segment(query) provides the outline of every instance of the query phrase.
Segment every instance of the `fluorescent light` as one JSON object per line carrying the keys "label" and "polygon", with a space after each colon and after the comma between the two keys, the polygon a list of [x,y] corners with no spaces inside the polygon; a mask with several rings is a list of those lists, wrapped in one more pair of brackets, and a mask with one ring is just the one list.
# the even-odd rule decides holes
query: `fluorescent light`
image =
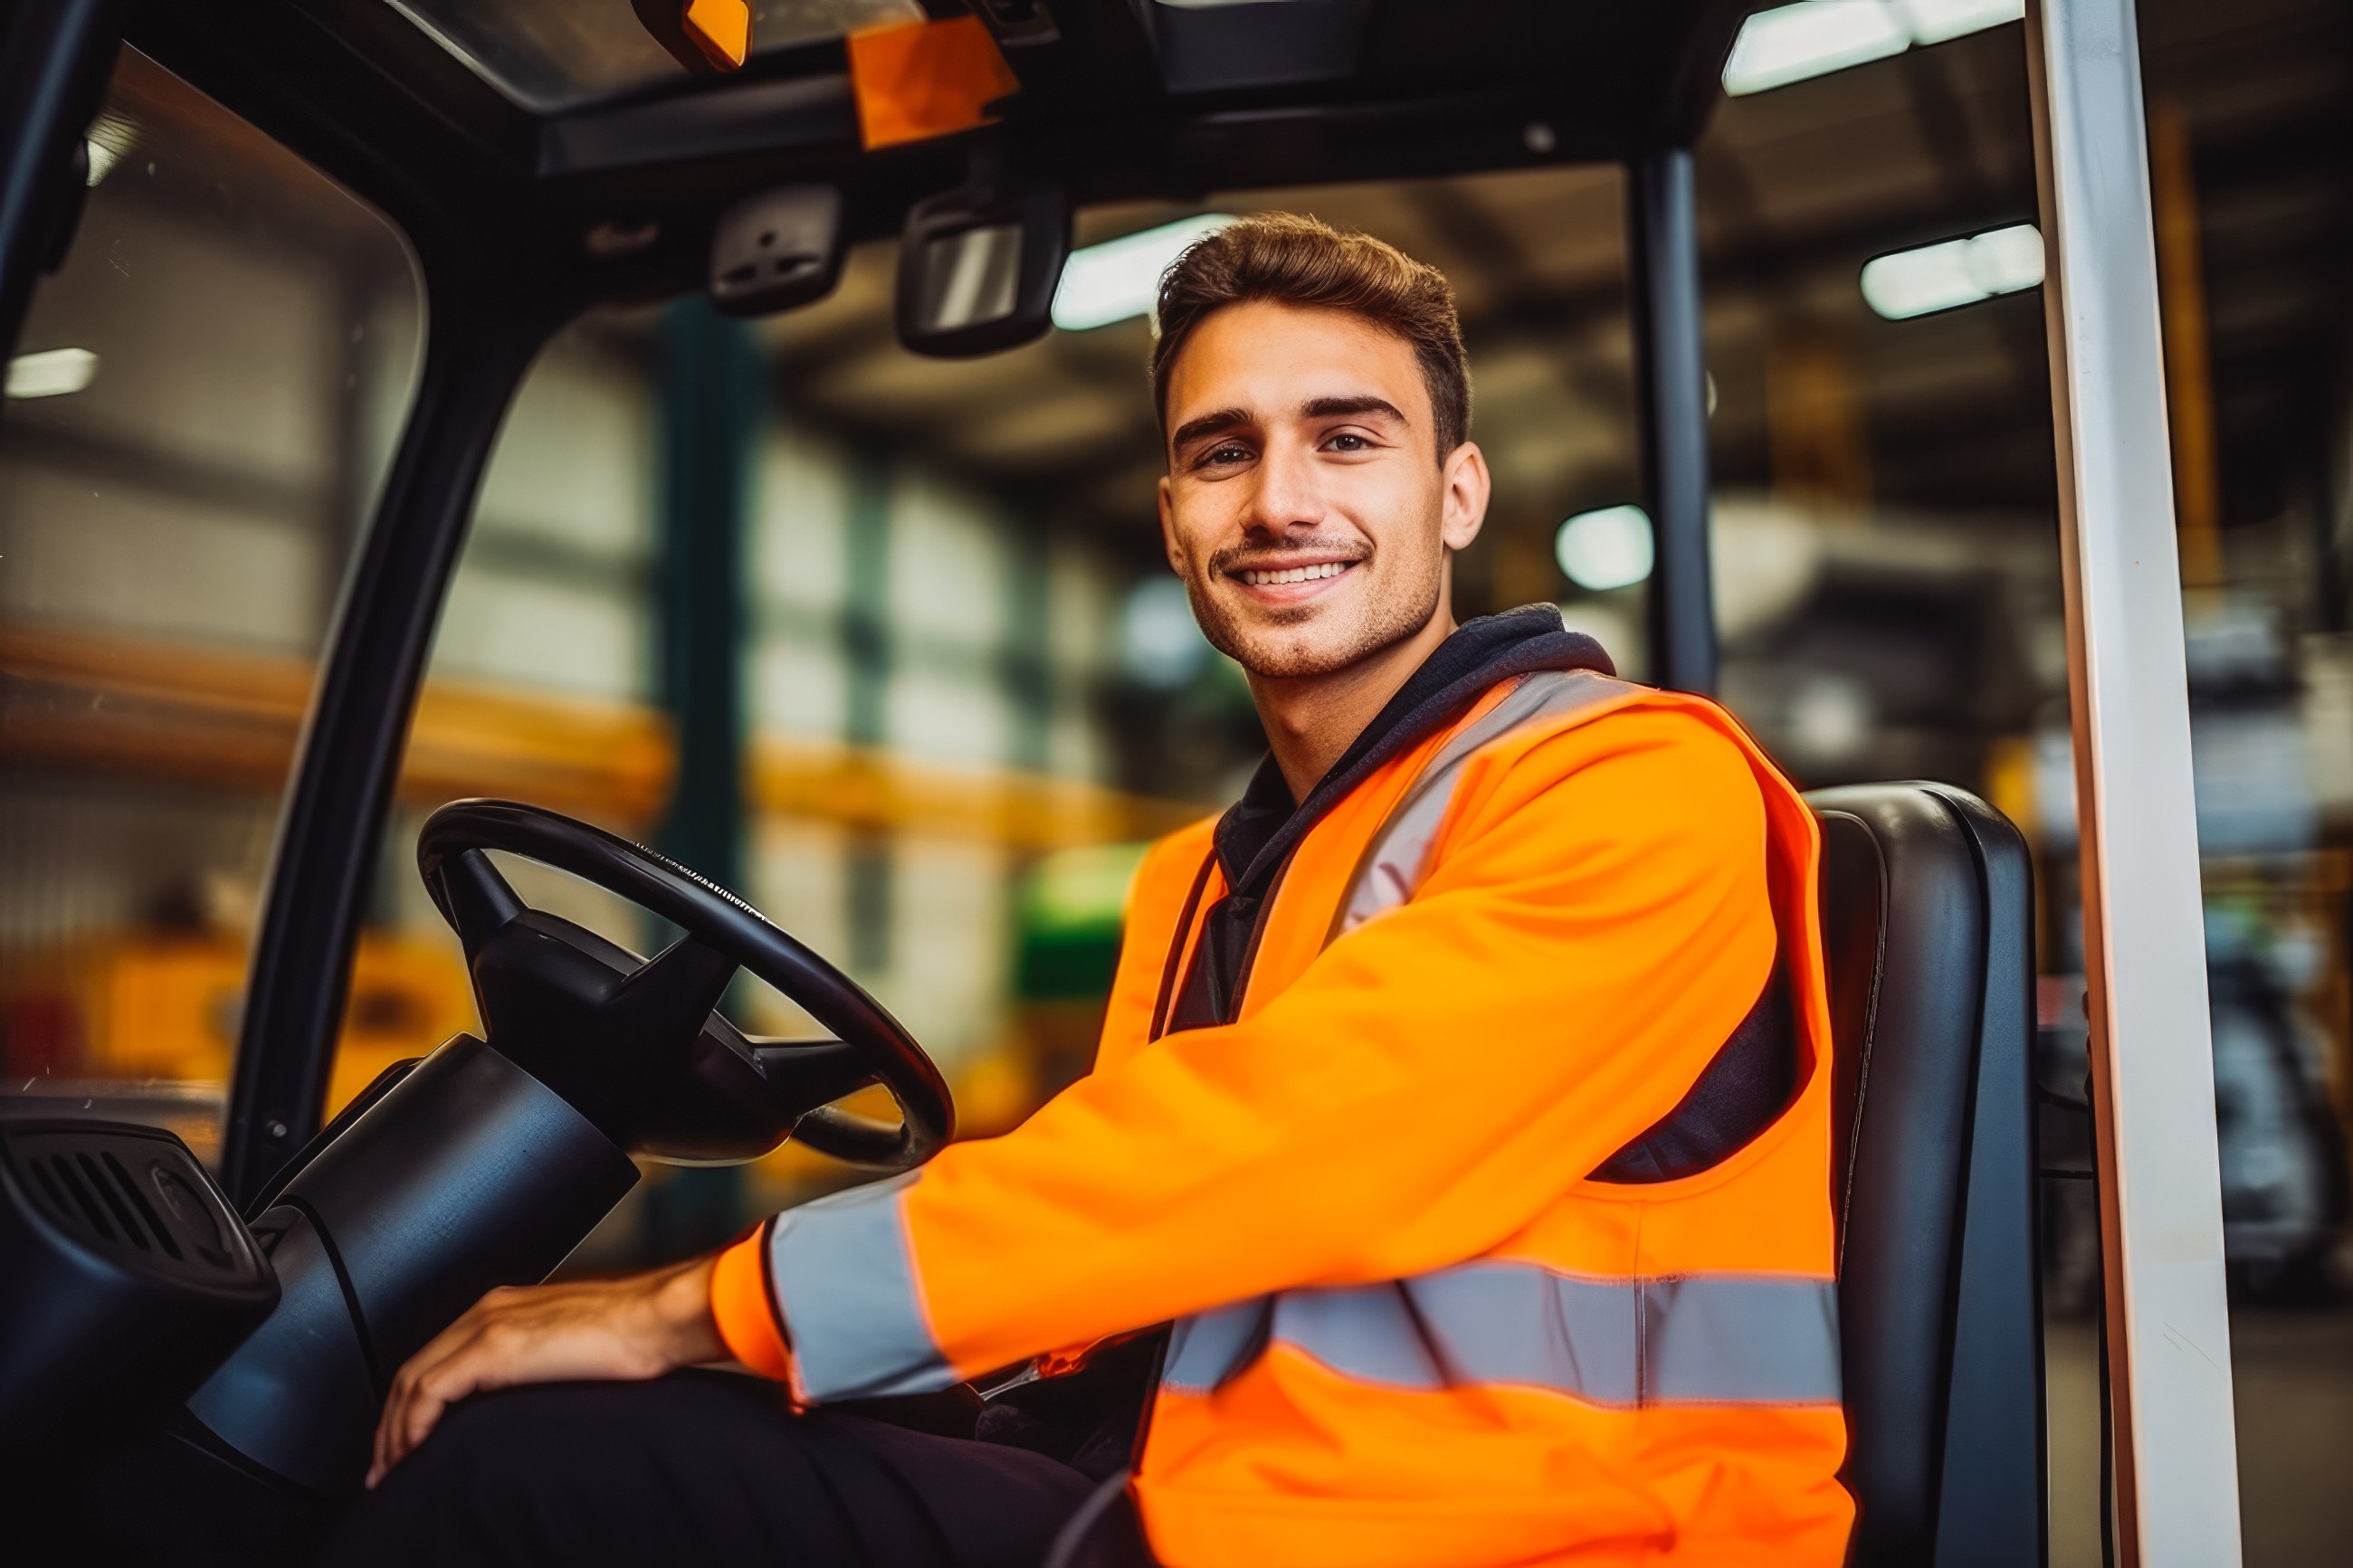
{"label": "fluorescent light", "polygon": [[1803,0],[1751,16],[1743,26],[1723,73],[1723,87],[1733,97],[1754,93],[1882,58],[2023,17],[2023,0]]}
{"label": "fluorescent light", "polygon": [[2024,0],[1897,0],[1916,45],[1928,46],[2024,17]]}
{"label": "fluorescent light", "polygon": [[1947,310],[2040,285],[2043,276],[2043,250],[2038,230],[2032,225],[2019,225],[1877,258],[1863,266],[1859,282],[1867,303],[1884,319],[1900,320]]}
{"label": "fluorescent light", "polygon": [[1556,559],[1564,573],[1579,586],[1594,591],[1608,591],[1641,582],[1651,574],[1655,558],[1651,521],[1642,508],[1629,504],[1575,514],[1561,524],[1556,538]]}
{"label": "fluorescent light", "polygon": [[1722,80],[1728,94],[1743,96],[1904,52],[1911,47],[1912,37],[1901,16],[1884,0],[1804,0],[1752,16],[1744,25],[1725,66]]}
{"label": "fluorescent light", "polygon": [[85,389],[94,378],[100,362],[96,353],[82,348],[64,348],[17,355],[9,362],[5,390],[9,398],[28,399],[74,394]]}
{"label": "fluorescent light", "polygon": [[1160,279],[1189,245],[1233,221],[1231,216],[1212,214],[1195,216],[1075,251],[1067,259],[1052,309],[1053,323],[1067,331],[1082,331],[1151,313],[1155,309]]}

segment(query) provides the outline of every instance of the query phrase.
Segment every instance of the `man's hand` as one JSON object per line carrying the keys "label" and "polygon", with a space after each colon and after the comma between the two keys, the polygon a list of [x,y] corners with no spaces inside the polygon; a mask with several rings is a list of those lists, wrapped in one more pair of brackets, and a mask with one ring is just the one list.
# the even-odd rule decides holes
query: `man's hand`
{"label": "man's hand", "polygon": [[644,1380],[660,1376],[679,1367],[728,1358],[710,1307],[713,1258],[704,1258],[668,1268],[614,1279],[492,1290],[407,1362],[394,1379],[376,1435],[368,1488],[424,1440],[450,1405],[478,1392],[532,1383],[585,1380]]}

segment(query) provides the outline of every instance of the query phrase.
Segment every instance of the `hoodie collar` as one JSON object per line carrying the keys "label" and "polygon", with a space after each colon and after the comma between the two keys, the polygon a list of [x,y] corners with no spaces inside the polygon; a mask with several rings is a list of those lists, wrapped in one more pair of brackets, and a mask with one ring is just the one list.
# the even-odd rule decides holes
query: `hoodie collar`
{"label": "hoodie collar", "polygon": [[1229,889],[1258,895],[1293,848],[1330,808],[1384,763],[1453,719],[1498,682],[1539,669],[1586,669],[1614,676],[1612,661],[1594,637],[1564,630],[1557,605],[1537,603],[1465,622],[1431,653],[1303,800],[1295,804],[1271,753],[1261,762],[1242,798],[1221,817],[1214,832],[1216,850]]}

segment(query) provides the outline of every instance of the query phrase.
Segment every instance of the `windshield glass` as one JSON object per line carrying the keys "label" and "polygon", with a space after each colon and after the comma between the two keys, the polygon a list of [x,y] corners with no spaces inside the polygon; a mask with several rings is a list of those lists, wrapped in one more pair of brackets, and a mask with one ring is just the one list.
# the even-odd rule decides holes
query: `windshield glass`
{"label": "windshield glass", "polygon": [[[392,0],[396,7],[507,96],[533,110],[561,110],[688,75],[649,34],[627,0],[500,0],[480,5],[462,0]],[[923,21],[925,14],[915,0],[754,0],[752,49],[755,54],[839,37],[877,26]]]}
{"label": "windshield glass", "polygon": [[209,1159],[239,1026],[248,949],[281,800],[333,603],[412,395],[422,322],[421,290],[408,248],[383,217],[246,122],[127,47],[90,137],[88,204],[63,266],[40,282],[8,370],[0,433],[0,1114],[75,1111],[164,1121]]}

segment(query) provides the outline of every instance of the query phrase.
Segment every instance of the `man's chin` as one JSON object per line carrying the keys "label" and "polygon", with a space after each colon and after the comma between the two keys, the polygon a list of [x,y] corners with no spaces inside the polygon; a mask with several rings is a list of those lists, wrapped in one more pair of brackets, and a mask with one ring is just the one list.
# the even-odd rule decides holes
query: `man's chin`
{"label": "man's chin", "polygon": [[1226,650],[1251,675],[1266,679],[1299,679],[1335,675],[1364,661],[1412,634],[1383,637],[1357,627],[1352,635],[1260,635],[1240,637]]}
{"label": "man's chin", "polygon": [[[1267,680],[1307,679],[1338,674],[1417,635],[1438,610],[1439,584],[1433,581],[1424,595],[1398,595],[1367,602],[1363,595],[1324,595],[1310,602],[1288,605],[1237,605],[1193,596],[1197,617],[1208,640],[1253,676]],[[1403,597],[1411,610],[1394,602]]]}

